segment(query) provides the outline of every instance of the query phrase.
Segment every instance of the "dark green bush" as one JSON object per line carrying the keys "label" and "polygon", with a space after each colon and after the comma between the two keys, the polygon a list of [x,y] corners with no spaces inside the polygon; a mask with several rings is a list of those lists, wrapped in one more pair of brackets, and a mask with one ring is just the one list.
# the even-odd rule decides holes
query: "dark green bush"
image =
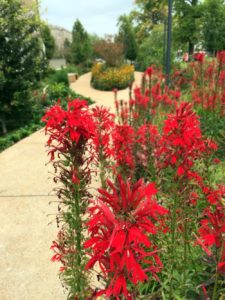
{"label": "dark green bush", "polygon": [[40,32],[40,21],[36,18],[36,14],[32,14],[22,5],[22,1],[16,0],[5,1],[0,1],[0,45],[1,43],[0,52],[0,113],[2,121],[6,130],[10,131],[26,124],[26,118],[30,116],[31,107],[29,106],[30,90],[39,83],[40,78],[43,76],[47,68],[47,60],[42,50],[43,46],[37,33]]}
{"label": "dark green bush", "polygon": [[76,93],[63,83],[54,83],[47,86],[42,85],[30,95],[29,106],[32,110],[29,110],[29,114],[24,113],[24,117],[20,119],[18,117],[16,122],[15,120],[11,127],[15,128],[22,127],[9,132],[5,135],[0,137],[0,152],[9,147],[20,140],[28,136],[34,132],[38,129],[43,127],[43,122],[42,124],[41,119],[45,112],[48,107],[55,104],[59,99],[63,107],[67,107],[68,99],[80,99],[85,100],[90,104],[95,103],[91,98],[82,96],[82,95]]}
{"label": "dark green bush", "polygon": [[19,141],[24,138],[28,136],[34,132],[42,127],[42,125],[40,124],[29,124],[31,125],[27,125],[17,130],[7,133],[7,135],[3,136],[0,137],[0,152],[11,146]]}

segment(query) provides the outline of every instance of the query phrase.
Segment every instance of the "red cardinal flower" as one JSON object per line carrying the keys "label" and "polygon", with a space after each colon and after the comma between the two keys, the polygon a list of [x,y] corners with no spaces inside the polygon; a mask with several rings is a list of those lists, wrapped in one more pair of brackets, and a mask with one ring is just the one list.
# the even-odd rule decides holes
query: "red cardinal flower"
{"label": "red cardinal flower", "polygon": [[205,55],[205,53],[199,52],[200,53],[195,53],[194,55],[194,59],[197,61],[201,63],[203,63]]}
{"label": "red cardinal flower", "polygon": [[[117,178],[118,183],[118,187],[108,180],[108,190],[99,189],[99,196],[97,200],[90,209],[90,220],[87,224],[91,238],[85,243],[84,248],[90,248],[91,258],[86,266],[87,269],[92,268],[97,261],[105,278],[111,278],[110,283],[104,291],[107,297],[114,296],[117,300],[122,294],[127,300],[129,295],[127,286],[128,282],[135,284],[148,280],[148,271],[155,277],[157,272],[162,268],[162,264],[157,254],[157,248],[149,236],[157,234],[158,229],[155,224],[159,219],[160,216],[167,214],[167,210],[163,207],[157,204],[155,197],[157,191],[154,184],[145,185],[142,179],[132,186],[128,181],[123,181],[119,175]],[[143,267],[142,263],[145,263],[145,267]]]}
{"label": "red cardinal flower", "polygon": [[217,59],[221,66],[224,64],[225,64],[225,51],[219,51],[217,54]]}
{"label": "red cardinal flower", "polygon": [[154,71],[152,66],[151,66],[147,68],[145,72],[146,75],[150,77],[152,76],[153,72]]}
{"label": "red cardinal flower", "polygon": [[136,87],[133,92],[134,92],[134,96],[136,109],[147,109],[148,106],[150,102],[150,98],[146,95],[143,95],[141,89],[142,88]]}
{"label": "red cardinal flower", "polygon": [[196,159],[203,157],[204,153],[208,154],[209,153],[215,150],[216,146],[215,144],[208,140],[204,140],[201,133],[199,120],[195,113],[192,109],[192,105],[188,103],[184,102],[179,105],[177,109],[175,114],[170,114],[164,124],[162,137],[159,143],[159,148],[157,152],[157,155],[161,160],[163,156],[164,164],[160,167],[166,167],[171,166],[172,168],[176,168],[177,174],[179,176],[188,176],[192,166],[193,166]]}
{"label": "red cardinal flower", "polygon": [[112,139],[113,143],[111,149],[111,153],[114,158],[115,158],[117,165],[117,166],[121,166],[132,169],[135,167],[133,155],[134,137],[134,131],[133,127],[130,126],[125,124],[126,125],[116,125],[112,133]]}
{"label": "red cardinal flower", "polygon": [[217,248],[217,253],[220,253],[219,257],[220,261],[219,261],[217,266],[218,272],[223,273],[225,272],[225,238],[224,240],[225,232],[225,209],[223,201],[225,197],[225,187],[221,186],[218,190],[214,191],[209,191],[207,198],[210,204],[210,206],[205,209],[204,213],[204,217],[201,222],[201,225],[199,229],[199,238],[197,238],[197,242],[201,245],[204,251],[210,256],[213,252],[215,247]]}
{"label": "red cardinal flower", "polygon": [[94,124],[91,116],[88,111],[88,107],[86,102],[79,99],[74,99],[68,103],[68,107],[66,111],[58,104],[50,108],[46,113],[42,119],[42,121],[46,123],[45,130],[49,137],[47,144],[52,148],[49,152],[51,155],[51,160],[55,159],[54,158],[55,151],[67,152],[71,145],[75,143],[77,145],[81,148],[83,143],[93,136],[94,132]]}
{"label": "red cardinal flower", "polygon": [[110,114],[109,109],[108,109],[104,107],[100,107],[96,106],[96,107],[92,109],[92,114],[95,125],[95,130],[94,134],[92,138],[94,146],[96,155],[97,153],[98,159],[100,155],[101,156],[105,158],[109,156],[110,154],[110,139],[111,133],[115,125],[114,120],[115,116],[111,113]]}

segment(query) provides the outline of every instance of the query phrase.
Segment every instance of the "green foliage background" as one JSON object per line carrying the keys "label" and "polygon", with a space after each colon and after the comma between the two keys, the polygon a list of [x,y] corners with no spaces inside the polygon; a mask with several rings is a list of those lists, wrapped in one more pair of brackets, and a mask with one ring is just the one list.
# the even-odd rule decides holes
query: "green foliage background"
{"label": "green foliage background", "polygon": [[[15,124],[14,120],[22,124],[26,123],[27,118],[30,114],[31,108],[29,104],[30,89],[34,87],[45,71],[47,67],[47,61],[43,49],[43,44],[40,35],[40,24],[36,15],[33,11],[25,10],[21,5],[20,1],[16,0],[2,0],[0,4],[0,61],[0,115],[1,119],[9,129],[13,128]],[[13,122],[6,122],[6,120],[10,120]]]}

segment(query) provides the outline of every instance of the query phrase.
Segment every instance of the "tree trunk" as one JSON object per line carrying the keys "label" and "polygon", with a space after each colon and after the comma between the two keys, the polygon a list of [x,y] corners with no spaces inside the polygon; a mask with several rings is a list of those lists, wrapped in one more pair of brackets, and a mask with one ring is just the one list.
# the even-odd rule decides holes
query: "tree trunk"
{"label": "tree trunk", "polygon": [[2,129],[2,131],[3,135],[7,133],[7,129],[4,117],[0,117],[0,121]]}
{"label": "tree trunk", "polygon": [[193,55],[194,51],[194,42],[193,44],[190,40],[189,43],[189,51],[188,49],[189,55]]}

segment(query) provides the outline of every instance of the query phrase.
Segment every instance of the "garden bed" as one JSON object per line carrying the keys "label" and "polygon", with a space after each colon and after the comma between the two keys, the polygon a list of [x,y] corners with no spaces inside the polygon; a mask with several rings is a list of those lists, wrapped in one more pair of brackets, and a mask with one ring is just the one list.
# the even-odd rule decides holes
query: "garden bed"
{"label": "garden bed", "polygon": [[95,103],[91,98],[78,94],[72,90],[65,84],[62,82],[58,83],[41,84],[39,88],[33,91],[30,98],[30,104],[31,110],[29,116],[26,120],[22,120],[25,124],[18,128],[9,131],[7,134],[0,136],[0,152],[11,146],[22,139],[28,136],[39,129],[43,128],[43,122],[41,122],[41,118],[47,109],[55,104],[60,101],[62,105],[65,109],[68,103],[68,99],[79,99],[87,101],[89,105]]}
{"label": "garden bed", "polygon": [[117,90],[128,88],[126,87],[131,86],[134,80],[134,66],[132,65],[124,65],[120,67],[106,67],[106,65],[104,64],[98,63],[93,66],[92,70],[91,85],[96,89],[106,91],[111,91],[114,89],[119,89]]}
{"label": "garden bed", "polygon": [[[225,294],[225,206],[224,163],[217,158],[218,149],[221,145],[218,138],[218,146],[207,129],[207,122],[199,123],[206,117],[199,118],[197,111],[217,115],[224,121],[224,83],[221,74],[225,68],[225,51],[218,54],[217,61],[213,62],[214,69],[207,78],[207,71],[211,65],[202,58],[191,65],[192,74],[183,92],[179,82],[172,87],[165,86],[165,76],[150,66],[144,74],[141,88],[136,86],[128,101],[119,100],[115,92],[116,118],[106,107],[95,107],[90,109],[84,102],[71,101],[69,109],[52,107],[43,118],[49,138],[48,144],[50,158],[56,170],[55,179],[61,183],[58,193],[59,203],[57,222],[60,230],[51,247],[54,253],[52,261],[60,262],[60,273],[63,284],[67,286],[69,297],[74,299],[96,299],[104,295],[106,299],[136,300],[147,299],[183,299],[188,300],[206,299],[219,300]],[[90,274],[94,274],[97,266],[96,277],[100,285],[93,288],[89,280]],[[101,188],[91,194],[91,183],[96,181],[97,174]],[[204,74],[204,86],[199,74]]]}

